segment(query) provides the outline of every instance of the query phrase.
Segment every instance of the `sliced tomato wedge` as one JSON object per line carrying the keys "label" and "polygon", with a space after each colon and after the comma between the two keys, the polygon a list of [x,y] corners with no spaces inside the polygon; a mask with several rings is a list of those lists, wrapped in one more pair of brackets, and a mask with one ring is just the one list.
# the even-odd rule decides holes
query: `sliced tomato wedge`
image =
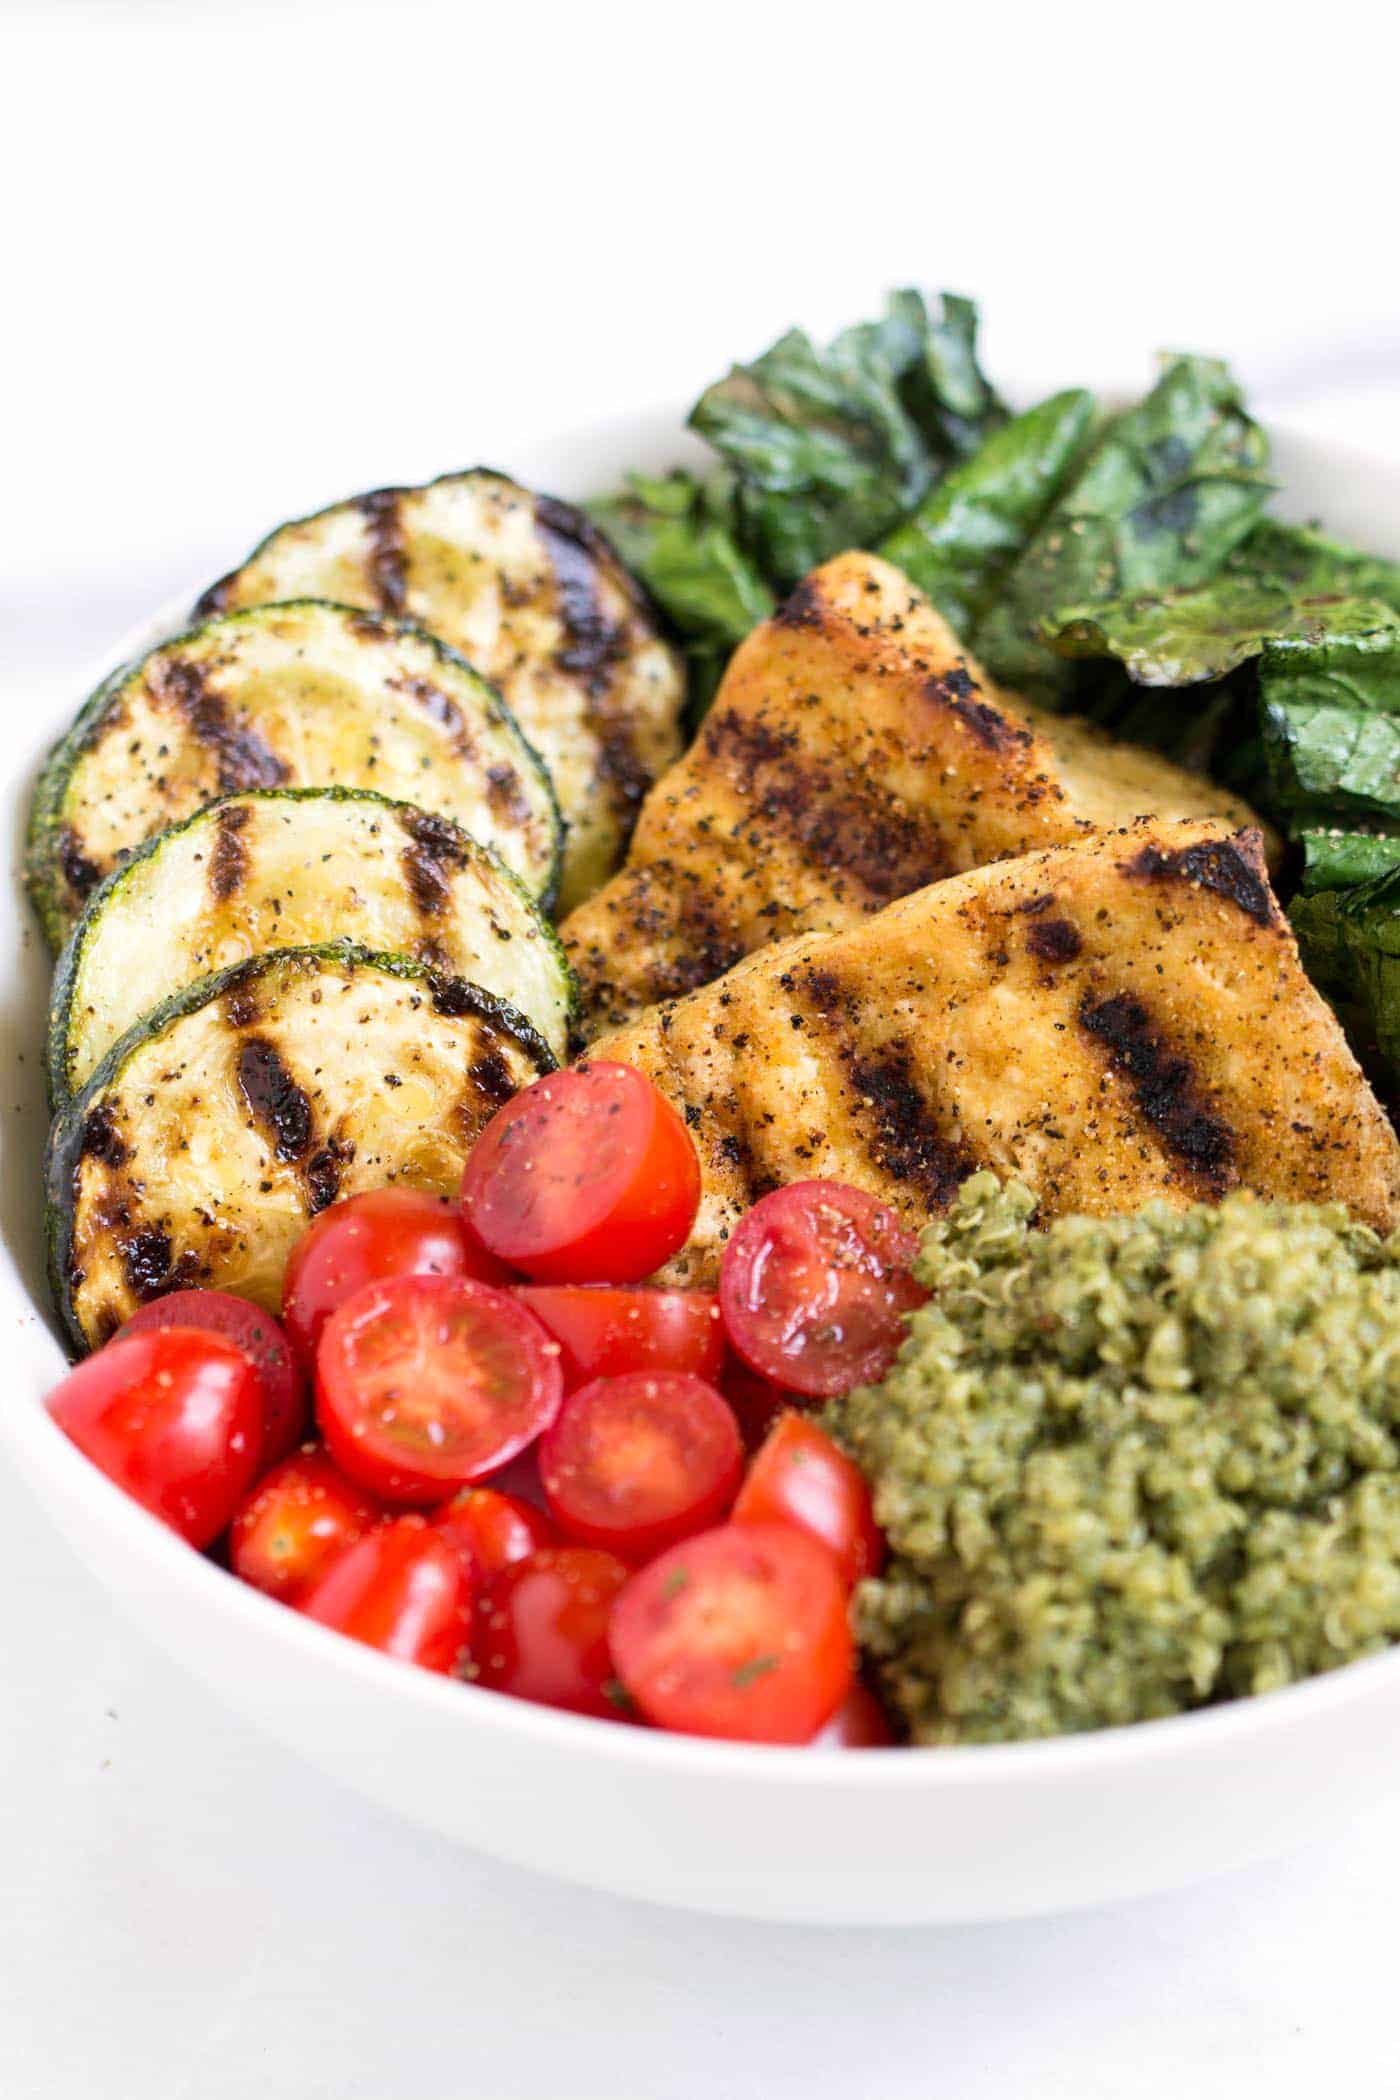
{"label": "sliced tomato wedge", "polygon": [[614,1678],[608,1643],[608,1627],[613,1605],[628,1579],[629,1569],[612,1554],[580,1546],[548,1547],[509,1568],[486,1590],[472,1647],[478,1682],[514,1697],[575,1712],[611,1718],[624,1717],[628,1705]]}
{"label": "sliced tomato wedge", "polygon": [[540,1475],[548,1508],[563,1532],[583,1543],[607,1548],[626,1559],[640,1561],[714,1522],[726,1511],[741,1480],[743,1445],[732,1409],[714,1388],[685,1373],[637,1374],[594,1381],[567,1397],[539,1449]]}
{"label": "sliced tomato wedge", "polygon": [[494,1283],[508,1280],[509,1272],[473,1240],[454,1205],[447,1198],[404,1187],[389,1187],[365,1192],[332,1205],[319,1215],[291,1253],[283,1281],[283,1321],[307,1368],[313,1367],[322,1328],[330,1314],[369,1283],[407,1274],[458,1276]]}
{"label": "sliced tomato wedge", "polygon": [[853,1682],[845,1700],[813,1740],[815,1748],[854,1749],[892,1746],[895,1738],[880,1702],[867,1686],[857,1677]]}
{"label": "sliced tomato wedge", "polygon": [[543,1511],[519,1498],[490,1487],[466,1487],[431,1518],[432,1525],[457,1551],[477,1587],[494,1579],[512,1565],[557,1540],[553,1523]]}
{"label": "sliced tomato wedge", "polygon": [[733,1507],[734,1522],[787,1522],[802,1528],[831,1551],[848,1588],[877,1571],[884,1559],[885,1543],[874,1516],[868,1485],[858,1466],[810,1418],[789,1410],[780,1417],[753,1461]]}
{"label": "sliced tomato wedge", "polygon": [[309,1449],[295,1453],[265,1474],[232,1520],[229,1562],[242,1580],[287,1603],[307,1593],[336,1557],[366,1533],[383,1516],[382,1504],[338,1469],[322,1449]]}
{"label": "sliced tomato wedge", "polygon": [[596,1285],[520,1285],[516,1292],[559,1343],[566,1392],[593,1379],[642,1371],[687,1373],[717,1383],[727,1353],[717,1295],[706,1291]]}
{"label": "sliced tomato wedge", "polygon": [[202,1329],[161,1328],[115,1339],[68,1374],[48,1397],[47,1408],[60,1428],[106,1476],[194,1547],[208,1547],[226,1527],[255,1476],[263,1437],[263,1392],[260,1374],[248,1355],[218,1334]]}
{"label": "sliced tomato wedge", "polygon": [[271,1467],[294,1450],[306,1432],[309,1416],[307,1385],[300,1364],[282,1328],[268,1313],[246,1300],[222,1291],[191,1289],[163,1295],[141,1306],[120,1329],[121,1336],[170,1327],[193,1328],[222,1334],[254,1361],[262,1384],[263,1433],[259,1459],[260,1467]]}
{"label": "sliced tomato wedge", "polygon": [[419,1516],[405,1516],[380,1524],[338,1557],[299,1604],[305,1615],[381,1652],[440,1673],[449,1673],[468,1660],[473,1618],[470,1581],[453,1548]]}
{"label": "sliced tomato wedge", "polygon": [[509,1100],[488,1123],[467,1160],[462,1189],[463,1215],[479,1242],[497,1258],[537,1281],[557,1283],[633,1283],[653,1272],[685,1244],[699,1206],[700,1172],[694,1145],[671,1104],[642,1072],[623,1063],[589,1062],[541,1078]]}
{"label": "sliced tomato wedge", "polygon": [[317,1417],[331,1456],[350,1476],[392,1503],[427,1506],[503,1467],[553,1421],[563,1395],[557,1345],[513,1295],[462,1277],[407,1275],[368,1285],[329,1317],[317,1353]]}
{"label": "sliced tomato wedge", "polygon": [[726,1525],[679,1544],[637,1574],[620,1597],[611,1618],[611,1650],[620,1681],[646,1717],[664,1729],[712,1737],[794,1744],[810,1741],[843,1701],[852,1682],[853,1644],[846,1614],[846,1595],[830,1553],[793,1526]]}
{"label": "sliced tomato wedge", "polygon": [[763,1197],[738,1222],[723,1252],[719,1293],[726,1330],[735,1352],[758,1374],[806,1396],[831,1397],[884,1376],[904,1336],[904,1316],[927,1296],[910,1271],[918,1242],[890,1209],[864,1193],[829,1180],[790,1184]]}

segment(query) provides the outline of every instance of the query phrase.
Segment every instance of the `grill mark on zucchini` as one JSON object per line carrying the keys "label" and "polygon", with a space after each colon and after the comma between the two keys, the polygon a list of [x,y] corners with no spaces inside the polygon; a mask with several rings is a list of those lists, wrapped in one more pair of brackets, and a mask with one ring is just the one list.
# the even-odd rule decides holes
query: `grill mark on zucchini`
{"label": "grill mark on zucchini", "polygon": [[359,500],[359,508],[365,520],[369,540],[368,573],[380,609],[398,615],[405,611],[407,599],[407,559],[400,512],[400,490],[382,489],[368,493]]}
{"label": "grill mark on zucchini", "polygon": [[272,1137],[276,1159],[292,1164],[304,1158],[312,1141],[314,1122],[309,1099],[290,1073],[275,1045],[262,1037],[253,1037],[243,1043],[238,1054],[237,1071],[239,1090],[252,1116]]}
{"label": "grill mark on zucchini", "polygon": [[1111,1068],[1126,1077],[1138,1108],[1164,1147],[1217,1198],[1238,1180],[1235,1137],[1229,1125],[1210,1107],[1191,1059],[1156,1028],[1145,1005],[1132,994],[1120,993],[1097,999],[1086,992],[1078,1011],[1079,1026],[1105,1051]]}
{"label": "grill mark on zucchini", "polygon": [[184,719],[196,739],[214,755],[220,793],[281,785],[288,777],[288,768],[249,724],[236,721],[225,699],[210,686],[202,667],[188,658],[170,657],[154,663],[149,679],[154,700],[166,703]]}
{"label": "grill mark on zucchini", "polygon": [[83,851],[77,836],[71,826],[64,826],[61,835],[59,850],[60,867],[65,881],[76,898],[85,899],[101,880],[101,871]]}
{"label": "grill mark on zucchini", "polygon": [[245,881],[248,871],[247,851],[241,836],[248,823],[251,812],[247,805],[228,805],[217,812],[215,839],[210,861],[209,882],[212,896],[222,903],[235,894]]}
{"label": "grill mark on zucchini", "polygon": [[626,659],[629,639],[626,623],[609,617],[598,595],[599,564],[616,564],[610,547],[578,512],[550,497],[536,498],[535,523],[552,572],[566,642],[555,657],[560,669],[582,678],[587,699],[586,722],[599,744],[599,772],[626,835],[654,777],[637,750],[634,728],[625,710],[610,703],[616,667]]}
{"label": "grill mark on zucchini", "polygon": [[414,905],[423,918],[440,917],[451,901],[449,874],[465,865],[466,856],[456,830],[429,813],[405,808],[399,814],[401,827],[408,837],[400,857]]}
{"label": "grill mark on zucchini", "polygon": [[450,697],[429,680],[411,676],[397,676],[387,681],[389,688],[414,701],[439,726],[447,731],[456,754],[468,762],[476,761],[477,750],[460,709]]}
{"label": "grill mark on zucchini", "polygon": [[109,1104],[100,1104],[91,1111],[84,1121],[81,1140],[81,1155],[98,1159],[113,1169],[121,1168],[128,1158],[128,1148],[117,1126],[114,1113]]}

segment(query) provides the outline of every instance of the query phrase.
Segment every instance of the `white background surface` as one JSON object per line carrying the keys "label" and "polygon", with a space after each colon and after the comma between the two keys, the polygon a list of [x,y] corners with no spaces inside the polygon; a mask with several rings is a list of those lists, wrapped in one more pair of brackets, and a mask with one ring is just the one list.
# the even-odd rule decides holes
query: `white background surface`
{"label": "white background surface", "polygon": [[[1341,5],[1260,38],[1225,8],[998,10],[972,30],[895,8],[556,8],[114,6],[0,4],[0,155],[6,320],[0,334],[0,710],[68,686],[92,652],[191,577],[224,567],[276,518],[360,486],[508,454],[520,435],[686,393],[796,319],[824,329],[859,315],[894,281],[961,286],[982,296],[991,362],[1010,385],[1140,373],[1160,343],[1228,351],[1266,403],[1304,409],[1320,427],[1400,450],[1400,302],[1394,279],[1393,71],[1370,12]],[[1400,2076],[1393,1979],[1400,1858],[1400,1745],[1394,1808],[1290,1863],[1112,1915],[959,1931],[828,1934],[692,1920],[596,1898],[439,1848],[333,1791],[230,1719],[113,1613],[12,1482],[0,1477],[0,2095],[19,2100],[750,2100],[1109,2100],[1395,2090]]]}

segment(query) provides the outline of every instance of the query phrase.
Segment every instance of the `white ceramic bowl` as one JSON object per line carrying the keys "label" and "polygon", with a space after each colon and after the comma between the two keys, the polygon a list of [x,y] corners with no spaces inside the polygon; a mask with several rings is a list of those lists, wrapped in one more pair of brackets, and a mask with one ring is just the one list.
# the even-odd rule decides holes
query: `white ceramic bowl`
{"label": "white ceramic bowl", "polygon": [[[0,1302],[11,1365],[0,1436],[65,1536],[146,1630],[238,1710],[329,1773],[442,1836],[578,1882],[675,1905],[766,1918],[842,1923],[969,1920],[1038,1913],[1165,1888],[1285,1849],[1394,1786],[1400,1725],[1400,1651],[1299,1687],[1187,1717],[1050,1743],[922,1752],[821,1753],[717,1744],[650,1733],[538,1709],[391,1662],[272,1603],[193,1553],[107,1483],[52,1426],[40,1403],[65,1366],[45,1305],[39,1172],[46,1128],[39,1067],[49,960],[15,883],[0,900],[0,917],[20,961],[0,1011],[0,1074],[9,1115],[0,1192]],[[1278,461],[1291,515],[1313,518],[1377,551],[1400,553],[1400,469],[1278,431]],[[568,497],[608,485],[629,465],[666,466],[690,451],[672,415],[578,434],[495,463]],[[17,862],[29,790],[42,752],[98,677],[171,620],[167,616],[91,670],[52,719],[18,724],[9,753],[6,819]]]}

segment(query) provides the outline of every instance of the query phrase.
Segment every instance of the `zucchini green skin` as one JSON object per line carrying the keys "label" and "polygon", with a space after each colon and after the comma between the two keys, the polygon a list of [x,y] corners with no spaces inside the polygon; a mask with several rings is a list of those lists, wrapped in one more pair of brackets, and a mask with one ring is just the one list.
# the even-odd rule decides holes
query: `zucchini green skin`
{"label": "zucchini green skin", "polygon": [[649,601],[598,528],[575,507],[525,489],[507,476],[479,466],[414,487],[387,487],[343,500],[279,526],[198,601],[203,614],[312,593],[347,603],[407,613],[457,648],[498,684],[551,771],[567,825],[560,911],[572,909],[620,864],[647,789],[680,756],[686,681],[680,656],[663,633]]}
{"label": "zucchini green skin", "polygon": [[[44,763],[32,798],[24,861],[24,883],[49,943],[57,951],[64,943],[79,912],[73,896],[85,897],[107,870],[82,865],[81,842],[74,842],[65,812],[70,786],[81,759],[97,746],[124,699],[157,662],[178,662],[180,652],[226,636],[231,644],[284,616],[331,616],[334,626],[368,632],[389,645],[400,639],[409,651],[438,665],[449,682],[470,690],[485,722],[513,748],[519,773],[529,784],[533,806],[551,836],[538,884],[540,909],[549,914],[555,906],[563,860],[565,827],[551,775],[498,691],[456,650],[412,621],[304,595],[200,621],[117,668],[92,693]],[[354,785],[329,778],[294,783],[312,786]],[[168,824],[156,823],[133,846]],[[201,798],[205,802],[217,799],[216,791]]]}
{"label": "zucchini green skin", "polygon": [[[359,805],[390,820],[423,818],[420,807],[366,789],[298,787],[248,790],[216,800],[144,842],[94,890],[58,959],[52,988],[46,1054],[46,1079],[50,1109],[57,1114],[75,1090],[76,1030],[74,1008],[93,946],[139,882],[148,865],[174,841],[214,827],[218,811],[230,806],[263,805],[294,810],[300,805]],[[434,817],[433,824],[455,841],[461,864],[483,861],[516,901],[545,948],[558,979],[560,1014],[555,1029],[540,1028],[555,1055],[562,1055],[577,1005],[577,984],[556,931],[523,884],[493,851],[444,818]],[[353,931],[339,935],[328,925],[314,929],[314,937],[362,947]],[[261,945],[250,954],[306,942],[304,932]]]}
{"label": "zucchini green skin", "polygon": [[[135,1056],[150,1044],[173,1035],[183,1022],[235,994],[255,998],[264,981],[284,972],[348,976],[362,972],[416,986],[437,1013],[475,1020],[515,1046],[519,1054],[520,1085],[557,1068],[551,1051],[532,1023],[505,1002],[463,980],[446,976],[428,965],[397,955],[377,955],[335,942],[269,952],[230,967],[184,988],[124,1035],[102,1061],[85,1088],[66,1105],[51,1127],[45,1166],[45,1231],[49,1279],[53,1302],[77,1357],[109,1338],[106,1332],[89,1334],[80,1316],[74,1292],[84,1279],[74,1277],[74,1242],[79,1174],[85,1157],[97,1151],[103,1108]],[[144,1296],[179,1287],[179,1269],[167,1262],[168,1273]],[[147,1184],[140,1179],[134,1185],[146,1196]]]}

